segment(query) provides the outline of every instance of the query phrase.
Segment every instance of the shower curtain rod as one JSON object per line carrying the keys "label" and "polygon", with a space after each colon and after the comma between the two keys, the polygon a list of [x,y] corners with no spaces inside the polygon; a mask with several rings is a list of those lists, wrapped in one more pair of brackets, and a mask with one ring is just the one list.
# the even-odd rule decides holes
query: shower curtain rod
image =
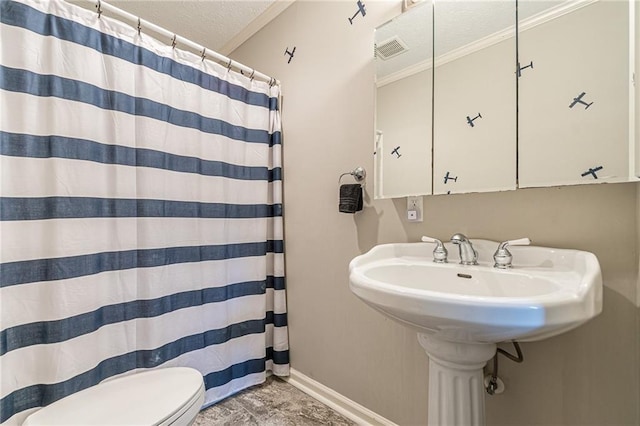
{"label": "shower curtain rod", "polygon": [[207,48],[152,23],[101,0],[85,0],[95,5],[98,15],[105,11],[110,12],[120,17],[136,23],[139,33],[143,27],[161,35],[169,37],[173,46],[177,45],[178,43],[183,44],[200,53],[202,58],[210,57],[220,63],[226,64],[228,69],[234,68],[238,70],[245,76],[252,79],[256,78],[269,83],[272,86],[280,83],[279,80],[259,72],[258,71]]}

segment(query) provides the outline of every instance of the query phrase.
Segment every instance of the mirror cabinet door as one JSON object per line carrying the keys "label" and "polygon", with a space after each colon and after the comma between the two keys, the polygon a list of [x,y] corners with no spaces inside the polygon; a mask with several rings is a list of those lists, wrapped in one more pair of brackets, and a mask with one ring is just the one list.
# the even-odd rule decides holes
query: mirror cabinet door
{"label": "mirror cabinet door", "polygon": [[611,1],[579,2],[555,1],[555,7],[531,16],[538,0],[519,0],[519,104],[519,187],[533,187],[608,182],[624,182],[630,179],[629,160],[629,102],[630,96],[629,45],[629,3],[625,1]]}
{"label": "mirror cabinet door", "polygon": [[[634,65],[631,61],[630,40],[637,40],[637,31],[630,19],[633,0],[434,0],[413,8],[376,30],[377,61],[376,170],[376,198],[390,198],[410,195],[500,191],[520,188],[611,182],[637,181],[640,174],[640,140],[633,133],[638,127],[631,105],[637,102],[633,84]],[[636,7],[635,23],[640,19],[640,7]],[[518,38],[515,34],[516,15],[518,19]]]}
{"label": "mirror cabinet door", "polygon": [[432,193],[432,48],[432,26],[433,18],[431,5],[426,2],[415,7],[375,30],[376,59],[376,130],[374,151],[375,161],[375,198],[394,198],[412,195],[424,195]]}
{"label": "mirror cabinet door", "polygon": [[515,30],[516,0],[504,1],[434,0],[435,45],[434,115],[434,194],[512,190],[516,188],[516,88],[515,63],[516,51]]}

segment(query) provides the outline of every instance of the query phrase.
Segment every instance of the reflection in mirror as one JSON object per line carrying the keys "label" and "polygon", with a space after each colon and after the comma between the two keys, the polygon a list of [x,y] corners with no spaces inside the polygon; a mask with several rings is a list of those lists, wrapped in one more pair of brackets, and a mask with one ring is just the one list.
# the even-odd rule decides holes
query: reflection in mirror
{"label": "reflection in mirror", "polygon": [[[520,22],[519,53],[521,63],[534,62],[535,68],[522,73],[519,82],[519,186],[523,187],[628,181],[630,177],[629,147],[633,146],[629,108],[632,92],[629,47],[629,1],[547,1],[548,9],[539,14]],[[519,0],[519,8],[524,11],[538,6],[536,0]]]}
{"label": "reflection in mirror", "polygon": [[375,198],[390,198],[417,195],[430,194],[432,186],[431,153],[432,87],[432,8],[429,1],[417,5],[398,17],[375,30],[376,60],[376,118],[375,159]]}
{"label": "reflection in mirror", "polygon": [[[640,139],[633,134],[638,124],[633,78],[635,61],[631,40],[639,46],[637,32],[640,9],[635,3],[635,20],[629,17],[636,0],[517,0],[494,1],[488,0],[432,0],[376,30],[377,52],[377,93],[376,198],[385,198],[411,195],[498,191],[526,187],[611,182],[640,181]],[[393,40],[394,34],[409,41],[413,35],[424,40],[420,58],[410,61],[410,53],[403,53],[384,61],[380,58],[382,47],[415,50],[414,45]],[[435,47],[435,69],[432,73],[432,41]],[[516,10],[519,35],[515,37]],[[433,112],[429,102],[433,94]]]}
{"label": "reflection in mirror", "polygon": [[512,190],[516,188],[516,78],[514,73],[516,53],[515,31],[516,1],[480,1],[436,0],[434,4],[435,40],[434,113],[434,194]]}

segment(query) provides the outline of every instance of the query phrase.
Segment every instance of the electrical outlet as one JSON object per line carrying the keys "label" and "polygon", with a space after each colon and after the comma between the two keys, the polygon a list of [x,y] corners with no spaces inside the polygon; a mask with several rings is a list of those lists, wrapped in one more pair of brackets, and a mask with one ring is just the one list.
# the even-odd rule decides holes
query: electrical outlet
{"label": "electrical outlet", "polygon": [[411,222],[423,222],[423,196],[408,196],[407,199],[407,220]]}

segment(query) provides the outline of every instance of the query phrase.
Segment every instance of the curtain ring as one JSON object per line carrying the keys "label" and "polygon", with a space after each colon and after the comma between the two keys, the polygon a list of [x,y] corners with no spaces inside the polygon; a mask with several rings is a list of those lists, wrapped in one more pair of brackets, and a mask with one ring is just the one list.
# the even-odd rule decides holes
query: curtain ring
{"label": "curtain ring", "polygon": [[230,59],[229,58],[229,62],[227,66],[227,70],[230,71],[232,66],[232,62],[234,62]]}
{"label": "curtain ring", "polygon": [[206,57],[206,49],[204,46],[201,54],[202,61],[204,61]]}
{"label": "curtain ring", "polygon": [[246,74],[243,70],[240,70],[240,73],[244,76],[250,79],[250,81],[253,81],[254,77],[255,71],[254,69],[251,69],[252,72],[247,76],[247,72]]}
{"label": "curtain ring", "polygon": [[137,28],[138,34],[140,37],[141,33],[141,20],[138,16],[138,23]]}
{"label": "curtain ring", "polygon": [[177,44],[177,35],[173,34],[175,35],[173,36],[171,45],[174,50]]}
{"label": "curtain ring", "polygon": [[96,5],[98,17],[100,20],[102,12],[101,6],[101,2],[102,1],[98,0]]}

